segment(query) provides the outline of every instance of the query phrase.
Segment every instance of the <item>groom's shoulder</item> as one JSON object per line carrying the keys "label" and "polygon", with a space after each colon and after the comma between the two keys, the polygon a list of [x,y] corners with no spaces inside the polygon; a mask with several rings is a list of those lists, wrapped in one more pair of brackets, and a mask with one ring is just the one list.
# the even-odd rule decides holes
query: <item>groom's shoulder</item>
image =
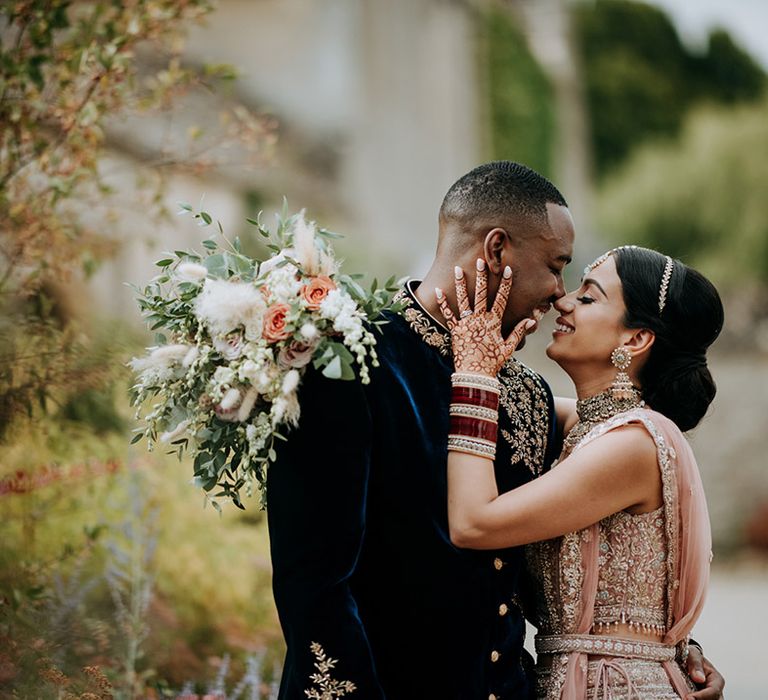
{"label": "groom's shoulder", "polygon": [[390,351],[397,355],[409,348],[418,347],[425,342],[429,343],[429,338],[422,338],[419,334],[415,333],[409,321],[404,315],[407,311],[397,311],[385,310],[381,315],[373,332],[377,340],[377,348],[385,351]]}

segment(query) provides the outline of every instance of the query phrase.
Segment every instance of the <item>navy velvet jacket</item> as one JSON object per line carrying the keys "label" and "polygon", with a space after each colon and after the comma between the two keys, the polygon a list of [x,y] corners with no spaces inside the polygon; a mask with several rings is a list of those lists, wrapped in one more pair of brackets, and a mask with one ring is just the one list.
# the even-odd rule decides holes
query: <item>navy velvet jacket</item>
{"label": "navy velvet jacket", "polygon": [[[280,696],[284,700],[342,696],[362,700],[426,698],[461,700],[528,698],[532,694],[529,658],[523,649],[524,621],[519,597],[524,565],[523,548],[494,551],[463,551],[453,546],[448,535],[446,466],[450,375],[453,370],[448,333],[422,310],[409,287],[401,294],[405,309],[390,315],[376,346],[380,362],[369,385],[328,379],[313,370],[306,373],[301,390],[302,418],[269,471],[267,497],[274,595],[287,646]],[[555,455],[555,421],[551,391],[539,376],[513,359],[503,369],[496,474],[500,492],[522,485],[549,467]],[[322,655],[338,661],[334,667],[322,670]],[[356,690],[344,692],[343,680],[353,683]]]}

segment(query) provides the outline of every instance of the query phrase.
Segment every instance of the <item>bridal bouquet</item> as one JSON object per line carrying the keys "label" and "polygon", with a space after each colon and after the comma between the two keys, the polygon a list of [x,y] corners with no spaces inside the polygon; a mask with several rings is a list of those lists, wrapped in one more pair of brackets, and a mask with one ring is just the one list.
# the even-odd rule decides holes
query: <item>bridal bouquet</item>
{"label": "bridal bouquet", "polygon": [[[265,504],[266,469],[276,458],[275,441],[288,439],[285,433],[300,421],[299,385],[310,363],[330,379],[369,381],[369,365],[377,366],[373,328],[385,321],[378,318],[397,290],[393,277],[380,289],[375,280],[369,292],[356,281],[360,275],[342,275],[329,241],[339,236],[306,221],[303,212],[288,217],[283,213],[273,234],[256,219],[247,219],[267,241],[273,256],[261,262],[244,255],[238,238],[229,244],[218,224],[222,245],[212,238],[201,242],[205,252],[175,251],[155,263],[162,271],[143,290],[137,289],[139,306],[152,330],[159,331],[147,355],[130,361],[138,379],[132,391],[138,419],[143,413],[143,422],[132,442],[146,438],[150,450],[159,442],[172,446],[181,460],[186,448],[194,457],[194,482],[204,489],[216,510],[221,510],[216,498],[227,497],[242,509],[241,490],[251,495],[255,483]],[[182,213],[189,212],[205,226],[214,223],[211,215],[182,204]]]}

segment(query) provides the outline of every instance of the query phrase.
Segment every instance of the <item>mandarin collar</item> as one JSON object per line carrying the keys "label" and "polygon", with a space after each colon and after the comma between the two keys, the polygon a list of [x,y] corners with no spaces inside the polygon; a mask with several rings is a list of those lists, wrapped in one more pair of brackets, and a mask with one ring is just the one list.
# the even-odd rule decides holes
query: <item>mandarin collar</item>
{"label": "mandarin collar", "polygon": [[447,328],[426,310],[415,295],[415,291],[421,283],[421,280],[408,280],[393,300],[400,305],[399,315],[404,318],[414,332],[428,345],[436,349],[441,355],[449,358],[452,354],[450,333]]}

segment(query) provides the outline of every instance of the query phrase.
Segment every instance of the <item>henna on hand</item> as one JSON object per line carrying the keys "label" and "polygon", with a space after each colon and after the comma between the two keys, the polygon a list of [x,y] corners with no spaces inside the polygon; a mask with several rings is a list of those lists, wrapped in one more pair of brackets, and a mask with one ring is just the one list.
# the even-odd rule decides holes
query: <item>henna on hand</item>
{"label": "henna on hand", "polygon": [[536,322],[527,318],[518,323],[506,341],[501,334],[502,318],[512,284],[512,273],[508,265],[504,271],[501,283],[491,310],[487,312],[487,271],[485,261],[478,260],[474,311],[469,302],[464,271],[459,267],[455,268],[457,302],[460,310],[460,318],[456,318],[442,290],[435,289],[438,304],[450,331],[456,371],[480,374],[495,377],[520,343],[526,333]]}

